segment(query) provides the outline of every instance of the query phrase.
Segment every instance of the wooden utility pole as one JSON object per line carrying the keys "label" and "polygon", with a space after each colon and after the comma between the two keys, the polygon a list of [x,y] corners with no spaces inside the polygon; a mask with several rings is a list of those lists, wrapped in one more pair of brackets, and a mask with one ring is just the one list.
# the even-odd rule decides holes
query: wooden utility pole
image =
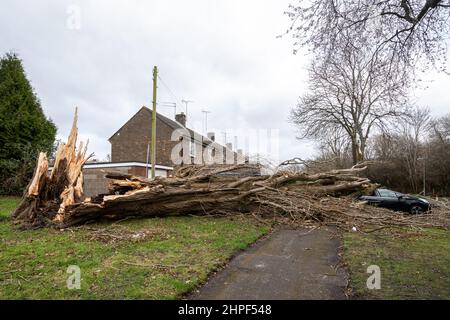
{"label": "wooden utility pole", "polygon": [[156,115],[157,93],[157,82],[158,70],[156,66],[154,66],[153,73],[153,99],[152,104],[153,102],[152,111],[152,122],[151,143],[151,178],[154,179],[155,177],[156,154]]}

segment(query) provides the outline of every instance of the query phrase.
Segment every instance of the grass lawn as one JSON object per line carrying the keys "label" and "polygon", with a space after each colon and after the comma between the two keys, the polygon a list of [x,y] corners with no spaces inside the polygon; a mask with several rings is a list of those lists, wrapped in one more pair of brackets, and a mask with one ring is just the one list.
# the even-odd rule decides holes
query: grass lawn
{"label": "grass lawn", "polygon": [[[114,223],[101,223],[63,231],[48,229],[21,232],[14,230],[8,217],[18,202],[18,198],[0,197],[0,299],[176,299],[204,281],[210,272],[225,263],[236,251],[243,249],[269,231],[269,227],[259,224],[249,217],[177,217],[131,220]],[[81,289],[67,290],[67,269],[69,265],[78,265],[81,270]]]}
{"label": "grass lawn", "polygon": [[[344,260],[347,264],[350,275],[350,286],[355,298],[372,299],[450,299],[450,231],[437,229],[408,229],[385,229],[366,235],[359,233],[347,233],[344,237]],[[366,282],[370,274],[366,273],[369,265],[379,265],[381,273],[381,289],[367,290]]]}

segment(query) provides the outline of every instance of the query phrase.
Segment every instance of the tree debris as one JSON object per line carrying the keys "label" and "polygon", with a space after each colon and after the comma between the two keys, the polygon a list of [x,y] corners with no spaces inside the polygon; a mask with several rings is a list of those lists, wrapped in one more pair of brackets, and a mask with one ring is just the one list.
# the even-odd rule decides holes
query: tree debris
{"label": "tree debris", "polygon": [[449,227],[448,212],[439,212],[418,217],[407,216],[384,209],[368,206],[356,200],[357,196],[368,193],[378,186],[366,178],[360,176],[366,168],[363,163],[347,169],[311,174],[300,172],[291,172],[281,169],[272,175],[244,177],[230,174],[249,165],[191,166],[182,167],[170,178],[157,177],[153,180],[117,172],[109,172],[105,175],[110,181],[109,193],[85,199],[83,192],[83,182],[82,167],[91,156],[86,156],[87,145],[81,143],[76,150],[77,128],[77,118],[76,113],[67,144],[61,144],[58,148],[52,170],[48,173],[48,160],[44,153],[40,154],[34,175],[19,205],[12,216],[14,222],[23,228],[33,228],[45,226],[64,228],[99,220],[118,220],[133,217],[150,217],[194,214],[199,215],[230,214],[243,213],[264,218],[271,217],[299,224],[315,223],[333,225],[349,230],[356,226],[360,230],[361,226],[388,225],[404,226],[408,225]]}

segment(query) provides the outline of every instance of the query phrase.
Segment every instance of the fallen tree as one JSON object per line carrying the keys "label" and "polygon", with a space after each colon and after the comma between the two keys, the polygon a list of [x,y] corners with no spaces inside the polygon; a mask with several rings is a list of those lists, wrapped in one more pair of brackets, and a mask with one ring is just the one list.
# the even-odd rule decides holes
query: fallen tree
{"label": "fallen tree", "polygon": [[364,225],[395,225],[446,226],[447,222],[437,218],[433,219],[410,218],[382,209],[367,206],[354,200],[358,194],[366,194],[378,186],[360,176],[367,168],[363,165],[358,165],[349,169],[335,170],[323,173],[309,174],[302,172],[291,172],[281,169],[272,175],[264,176],[243,176],[230,174],[249,165],[219,166],[183,166],[171,177],[166,178],[158,177],[152,180],[117,172],[107,172],[106,177],[111,180],[108,194],[101,194],[91,198],[85,198],[83,194],[83,166],[89,158],[86,153],[88,145],[81,143],[76,149],[77,131],[77,117],[76,113],[67,144],[61,144],[58,148],[52,170],[48,171],[49,165],[46,155],[41,152],[33,178],[26,190],[22,200],[12,216],[14,222],[23,228],[33,228],[47,226],[63,228],[104,219],[116,220],[132,217],[149,217],[194,214],[198,215],[231,214],[241,213],[286,219],[293,223],[319,223],[336,225],[345,228]]}

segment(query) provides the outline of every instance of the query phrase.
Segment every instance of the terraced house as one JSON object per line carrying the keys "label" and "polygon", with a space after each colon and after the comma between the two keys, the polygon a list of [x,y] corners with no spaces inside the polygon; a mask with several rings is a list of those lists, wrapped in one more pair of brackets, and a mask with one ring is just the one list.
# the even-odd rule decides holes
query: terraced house
{"label": "terraced house", "polygon": [[[224,146],[216,142],[214,133],[208,133],[206,137],[186,127],[186,115],[183,113],[177,114],[173,120],[157,112],[156,117],[156,155],[155,172],[157,176],[169,176],[175,167],[188,164],[240,164],[248,162],[241,150],[233,151],[231,143]],[[152,111],[144,106],[119,128],[108,140],[111,144],[111,162],[91,162],[86,164],[84,168],[85,188],[86,195],[89,196],[106,192],[108,181],[104,176],[106,171],[119,171],[140,176],[148,177],[151,169],[150,156],[150,146],[152,127]]]}

